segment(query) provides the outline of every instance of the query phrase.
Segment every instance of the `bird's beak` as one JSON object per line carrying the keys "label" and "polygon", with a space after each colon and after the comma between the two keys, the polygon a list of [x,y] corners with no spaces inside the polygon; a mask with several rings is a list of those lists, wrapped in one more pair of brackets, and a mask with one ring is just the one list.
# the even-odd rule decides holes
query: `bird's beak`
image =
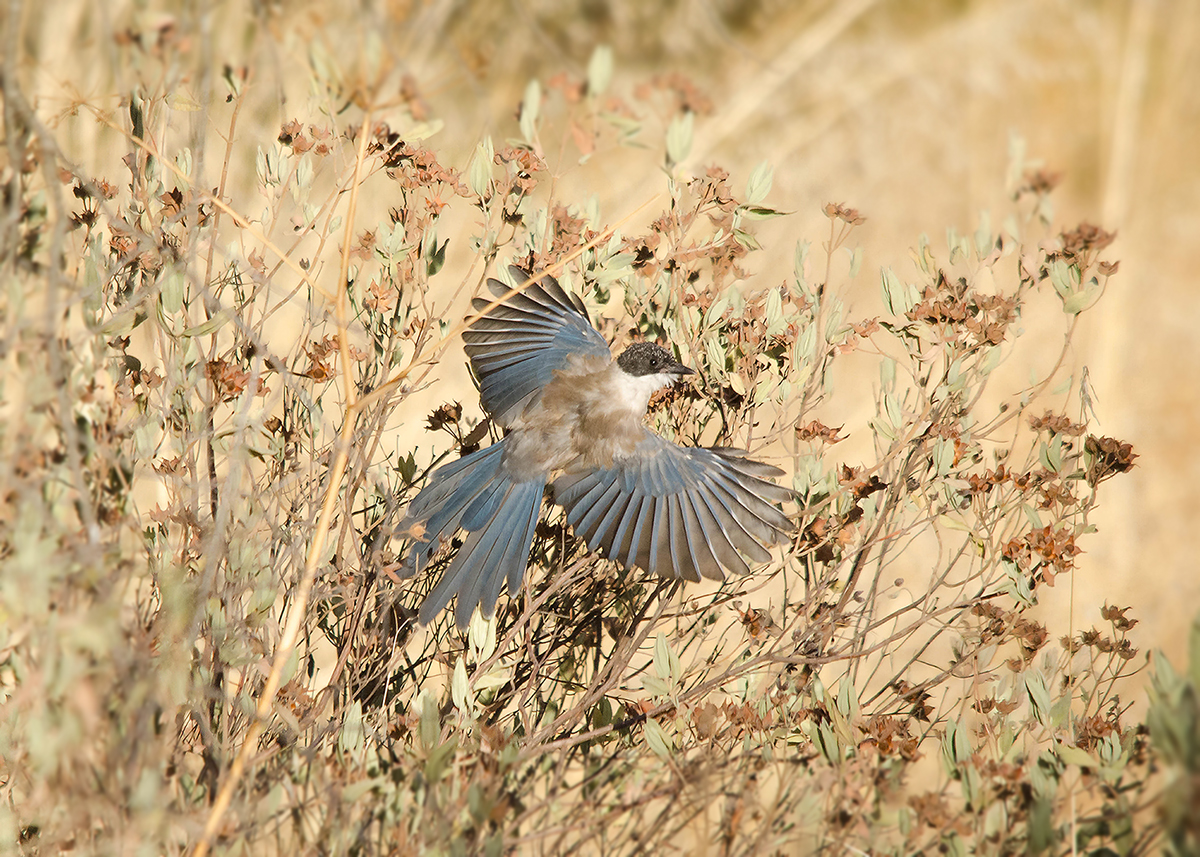
{"label": "bird's beak", "polygon": [[696,374],[695,370],[681,364],[676,364],[672,369],[673,374],[681,376]]}

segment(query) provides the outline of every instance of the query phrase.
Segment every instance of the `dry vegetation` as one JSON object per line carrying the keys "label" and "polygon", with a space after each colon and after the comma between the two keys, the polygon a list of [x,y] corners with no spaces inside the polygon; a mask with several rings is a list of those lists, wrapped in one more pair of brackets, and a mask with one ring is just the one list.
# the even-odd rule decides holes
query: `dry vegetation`
{"label": "dry vegetation", "polygon": [[[826,204],[827,233],[793,239],[792,275],[774,283],[744,277],[764,221],[778,222],[770,167],[686,166],[696,121],[712,104],[679,74],[630,81],[597,49],[584,75],[563,74],[527,88],[500,140],[450,128],[457,164],[438,147],[436,100],[371,41],[353,59],[309,50],[309,99],[263,137],[243,132],[255,67],[185,80],[192,35],[178,20],[128,21],[96,36],[134,86],[113,97],[84,96],[57,114],[32,100],[10,61],[4,74],[3,387],[0,529],[0,846],[8,853],[640,853],[1195,854],[1200,783],[1200,629],[1188,673],[1139,653],[1135,617],[1119,605],[1067,627],[1047,627],[1032,614],[1040,593],[1073,580],[1099,498],[1138,458],[1129,445],[1093,429],[1087,380],[1063,367],[1077,323],[1120,275],[1103,227],[1054,223],[1049,203],[1057,179],[1013,149],[1009,193],[972,235],[928,224],[908,260],[878,273],[883,312],[859,317],[840,298],[862,265],[858,210]],[[556,273],[589,304],[608,338],[673,341],[701,379],[661,398],[650,419],[682,443],[738,445],[789,469],[798,537],[763,572],[707,588],[649,579],[592,556],[547,505],[522,594],[459,636],[447,617],[420,629],[414,611],[434,579],[399,580],[394,524],[435,464],[488,441],[489,428],[455,400],[427,414],[412,403],[437,386],[480,278],[511,260]],[[563,197],[554,181],[563,165],[600,154],[663,165],[638,217],[619,222],[592,199]],[[1000,386],[998,368],[1021,357],[1025,316],[1051,301],[1062,352],[1028,385]],[[88,124],[119,146],[72,159],[61,130]],[[860,425],[824,426],[834,402],[871,397],[873,417]],[[844,360],[870,361],[876,378],[869,389],[837,383]],[[831,461],[830,450],[849,435],[871,440],[855,466]],[[433,433],[398,447],[395,430],[417,424]],[[196,114],[225,141],[203,147]],[[251,194],[229,178],[254,162]],[[1150,706],[1130,711],[1149,684]]]}

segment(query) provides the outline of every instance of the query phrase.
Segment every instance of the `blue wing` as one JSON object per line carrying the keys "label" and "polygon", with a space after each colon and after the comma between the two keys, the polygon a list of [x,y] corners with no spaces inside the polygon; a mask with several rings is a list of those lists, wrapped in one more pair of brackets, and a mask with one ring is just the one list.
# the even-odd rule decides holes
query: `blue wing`
{"label": "blue wing", "polygon": [[792,498],[792,492],[768,480],[782,473],[775,468],[746,458],[740,451],[722,448],[683,448],[647,431],[633,455],[615,462],[613,467],[579,474],[566,473],[554,482],[555,501],[565,508],[568,520],[590,548],[629,567],[637,566],[663,577],[724,579],[724,568],[745,573],[750,570],[740,551],[758,563],[771,559],[765,546],[786,540],[794,528],[792,522],[774,505]]}
{"label": "blue wing", "polygon": [[[490,299],[475,298],[473,307],[484,314],[463,335],[466,351],[479,384],[482,407],[502,426],[507,427],[553,378],[554,371],[561,368],[572,355],[612,357],[609,346],[591,324],[582,301],[576,295],[566,293],[553,276],[544,275],[524,291],[511,296],[489,311]],[[495,298],[503,298],[512,289],[497,279],[488,279],[487,284]],[[514,265],[508,270],[519,285],[529,279],[530,275]]]}

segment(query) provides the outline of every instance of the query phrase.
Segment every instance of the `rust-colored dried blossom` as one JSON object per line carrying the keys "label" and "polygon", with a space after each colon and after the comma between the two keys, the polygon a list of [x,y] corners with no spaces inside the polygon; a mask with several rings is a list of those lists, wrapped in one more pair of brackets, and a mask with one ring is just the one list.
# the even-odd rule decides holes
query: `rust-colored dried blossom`
{"label": "rust-colored dried blossom", "polygon": [[[653,278],[657,273],[655,251],[662,241],[661,233],[653,231],[645,235],[623,239],[623,249],[634,256],[633,267],[638,270],[645,270],[648,277]],[[687,291],[684,296],[685,305],[689,300],[694,300],[696,296]]]}
{"label": "rust-colored dried blossom", "polygon": [[290,147],[294,154],[299,155],[311,151],[320,156],[328,155],[331,150],[330,141],[332,133],[328,128],[319,128],[310,124],[306,130],[302,124],[294,119],[282,124],[277,140],[282,144]]}
{"label": "rust-colored dried blossom", "polygon": [[579,77],[566,72],[560,72],[550,77],[547,83],[547,88],[561,92],[567,104],[576,104],[582,101],[586,94],[587,86],[585,81]]}
{"label": "rust-colored dried blossom", "polygon": [[1011,479],[1011,475],[1004,465],[1000,465],[994,470],[987,470],[982,474],[971,474],[967,475],[968,487],[967,492],[972,496],[978,496],[990,492],[993,487],[1005,483]]}
{"label": "rust-colored dried blossom", "polygon": [[399,289],[391,282],[382,283],[377,280],[373,280],[368,287],[363,302],[365,307],[374,312],[382,314],[389,312],[395,308],[399,294]]}
{"label": "rust-colored dried blossom", "polygon": [[377,233],[373,230],[363,230],[359,235],[350,253],[351,258],[359,259],[364,261],[369,260],[373,256],[376,243]]}
{"label": "rust-colored dried blossom", "polygon": [[867,218],[856,209],[852,208],[840,203],[827,203],[823,209],[824,214],[831,219],[838,219],[851,226],[861,225]]}
{"label": "rust-colored dried blossom", "polygon": [[538,181],[533,174],[547,171],[546,163],[527,147],[509,145],[495,153],[494,159],[495,163],[508,169],[511,179],[513,188],[523,193],[529,193],[536,187]]}
{"label": "rust-colored dried blossom", "polygon": [[744,731],[759,732],[774,725],[775,721],[775,712],[769,709],[761,715],[758,711],[757,706],[746,703],[725,702],[721,709],[726,718],[731,724],[742,727]]}
{"label": "rust-colored dried blossom", "polygon": [[1046,430],[1056,434],[1073,437],[1082,435],[1086,430],[1086,425],[1073,423],[1067,416],[1046,411],[1042,417],[1030,416],[1029,421],[1030,426],[1036,431]]}
{"label": "rust-colored dried blossom", "polygon": [[586,229],[586,220],[572,214],[568,208],[560,203],[556,203],[551,210],[551,248],[542,264],[546,264],[559,260],[584,244],[595,235],[592,231]]}
{"label": "rust-colored dried blossom", "polygon": [[1003,342],[1008,327],[1016,316],[1016,298],[974,294],[973,299],[973,314],[964,320],[963,325],[968,332],[974,335],[978,344],[997,345]]}
{"label": "rust-colored dried blossom", "polygon": [[331,335],[319,340],[313,340],[305,347],[305,351],[310,361],[309,367],[301,374],[315,381],[322,382],[327,381],[333,377],[333,368],[328,358],[338,350],[338,336]]}
{"label": "rust-colored dried blossom", "polygon": [[899,678],[889,686],[897,695],[901,699],[913,705],[911,713],[918,721],[929,722],[934,711],[933,707],[930,703],[931,695],[921,686],[914,686],[905,680]]}
{"label": "rust-colored dried blossom", "polygon": [[1108,247],[1117,238],[1117,233],[1107,231],[1100,227],[1084,222],[1073,230],[1063,232],[1060,236],[1063,244],[1062,255],[1071,261],[1083,261],[1093,253]]}
{"label": "rust-colored dried blossom", "polygon": [[1061,509],[1066,509],[1077,505],[1079,501],[1072,492],[1068,486],[1059,481],[1052,481],[1039,486],[1038,509],[1050,509],[1057,506]]}
{"label": "rust-colored dried blossom", "polygon": [[1074,566],[1074,558],[1081,551],[1075,544],[1075,534],[1065,526],[1055,530],[1048,525],[1028,532],[1024,537],[1011,540],[1004,548],[1005,558],[1014,559],[1021,568],[1029,568],[1035,555],[1039,558],[1038,567],[1047,584],[1053,585],[1055,574],[1071,570]]}
{"label": "rust-colored dried blossom", "polygon": [[1138,455],[1133,452],[1131,444],[1108,437],[1098,438],[1089,434],[1085,442],[1085,451],[1090,458],[1085,477],[1089,485],[1093,488],[1102,481],[1117,473],[1127,472],[1134,466],[1134,462]]}
{"label": "rust-colored dried blossom", "polygon": [[1088,716],[1078,717],[1074,720],[1075,727],[1074,734],[1075,746],[1090,752],[1096,749],[1099,743],[1113,733],[1120,734],[1119,709],[1111,709],[1108,715],[1098,712]]}
{"label": "rust-colored dried blossom", "polygon": [[706,115],[712,112],[713,106],[711,99],[704,95],[689,78],[678,72],[655,75],[649,82],[639,85],[635,91],[635,97],[643,101],[648,100],[654,91],[666,92],[672,99],[673,103],[671,112],[689,112],[699,115]]}
{"label": "rust-colored dried blossom", "polygon": [[880,330],[880,327],[877,316],[873,318],[864,320],[860,322],[853,322],[849,325],[857,337],[864,338],[869,337]]}
{"label": "rust-colored dried blossom", "polygon": [[1033,620],[1018,616],[1013,623],[1012,628],[1013,637],[1018,640],[1023,657],[1026,663],[1030,663],[1038,651],[1045,646],[1049,639],[1049,634],[1045,626]]}
{"label": "rust-colored dried blossom", "polygon": [[[227,402],[239,396],[246,388],[250,379],[250,373],[223,359],[219,358],[209,361],[206,365],[206,375],[215,388],[220,401]],[[254,395],[263,395],[268,391],[259,378],[254,391]]]}
{"label": "rust-colored dried blossom", "polygon": [[974,291],[963,277],[950,281],[943,272],[939,271],[937,281],[923,288],[921,299],[906,315],[909,320],[930,325],[945,341],[960,342],[977,346],[998,344],[1004,341],[1007,329],[1016,317],[1016,298],[980,294]]}
{"label": "rust-colored dried blossom", "polygon": [[465,185],[460,185],[459,174],[454,170],[441,165],[432,151],[422,148],[417,148],[403,142],[399,142],[387,149],[384,161],[389,176],[398,182],[401,187],[407,189],[428,188],[436,184],[441,184],[449,187],[457,194],[466,194]]}
{"label": "rust-colored dried blossom", "polygon": [[104,179],[97,179],[88,183],[78,182],[73,190],[74,196],[81,199],[91,199],[99,196],[106,200],[112,200],[117,194],[118,188]]}
{"label": "rust-colored dried blossom", "polygon": [[[729,215],[737,209],[739,204],[729,187],[729,172],[717,165],[711,165],[706,168],[704,176],[691,182],[690,186],[698,198],[698,207],[712,206]],[[715,216],[710,212],[709,216],[715,225],[723,225],[727,219]]]}
{"label": "rust-colored dried blossom", "polygon": [[836,444],[846,438],[838,436],[843,427],[831,428],[814,419],[803,426],[797,425],[794,432],[799,440],[809,440],[818,439],[825,443]]}
{"label": "rust-colored dried blossom", "polygon": [[882,756],[898,757],[910,762],[919,759],[922,754],[918,751],[919,741],[911,733],[908,721],[894,716],[877,715],[870,718],[864,726],[869,738]]}
{"label": "rust-colored dried blossom", "polygon": [[1112,623],[1117,630],[1122,631],[1128,631],[1138,624],[1138,620],[1127,617],[1126,613],[1133,608],[1129,607],[1120,607],[1106,604],[1101,610],[1102,618]]}
{"label": "rust-colored dried blossom", "polygon": [[462,415],[462,407],[460,402],[444,403],[428,415],[426,429],[430,431],[442,430],[451,426],[456,427],[458,422]]}
{"label": "rust-colored dried blossom", "polygon": [[979,632],[981,642],[986,643],[1005,636],[1013,617],[1001,608],[991,603],[983,602],[974,605],[971,612],[985,621],[980,625]]}
{"label": "rust-colored dried blossom", "polygon": [[1028,193],[1040,196],[1048,195],[1052,190],[1060,184],[1063,176],[1062,172],[1056,172],[1044,170],[1026,171],[1021,185],[1016,192],[1017,197]]}
{"label": "rust-colored dried blossom", "polygon": [[1123,638],[1117,642],[1115,650],[1116,655],[1123,660],[1127,661],[1133,659],[1138,653],[1138,649],[1134,647],[1128,639]]}
{"label": "rust-colored dried blossom", "polygon": [[839,472],[838,479],[839,485],[859,500],[887,487],[887,483],[883,482],[876,474],[867,475],[865,469],[861,467],[854,467],[843,464]]}
{"label": "rust-colored dried blossom", "polygon": [[971,707],[980,713],[985,714],[994,711],[1002,716],[1006,716],[1014,711],[1020,706],[1021,702],[1012,700],[1006,701],[1002,700],[998,700],[993,697],[985,697],[976,701]]}
{"label": "rust-colored dried blossom", "polygon": [[281,144],[290,146],[302,133],[302,124],[298,121],[294,119],[282,124],[280,132],[277,138]]}
{"label": "rust-colored dried blossom", "polygon": [[943,794],[931,792],[925,794],[909,796],[908,805],[916,814],[918,822],[934,830],[944,832],[953,831],[964,838],[970,835],[972,823],[969,816],[952,807]]}
{"label": "rust-colored dried blossom", "polygon": [[1029,542],[1031,549],[1038,553],[1041,557],[1061,571],[1066,571],[1073,567],[1073,559],[1081,550],[1075,546],[1075,535],[1066,526],[1055,530],[1048,526],[1030,532]]}
{"label": "rust-colored dried blossom", "polygon": [[415,77],[410,74],[406,74],[401,78],[400,96],[408,108],[409,113],[416,122],[424,122],[430,114],[429,108],[421,94]]}
{"label": "rust-colored dried blossom", "polygon": [[745,612],[738,608],[739,619],[751,640],[758,642],[763,642],[769,634],[778,633],[779,628],[768,612],[755,608],[748,608]]}

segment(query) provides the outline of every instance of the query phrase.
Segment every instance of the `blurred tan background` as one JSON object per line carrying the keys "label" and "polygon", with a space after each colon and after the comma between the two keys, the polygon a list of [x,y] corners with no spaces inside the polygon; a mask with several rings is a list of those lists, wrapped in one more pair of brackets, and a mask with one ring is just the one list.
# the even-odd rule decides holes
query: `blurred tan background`
{"label": "blurred tan background", "polygon": [[[273,140],[281,122],[305,113],[308,56],[314,42],[349,63],[374,41],[413,81],[444,130],[427,141],[444,163],[464,170],[478,137],[515,135],[515,107],[528,80],[567,71],[582,77],[595,45],[612,45],[615,57],[614,92],[627,92],[653,74],[682,73],[712,102],[713,113],[698,117],[690,166],[724,165],[739,188],[763,159],[776,167],[770,205],[795,213],[764,225],[754,273],[766,285],[788,276],[796,241],[810,240],[816,250],[829,231],[822,204],[843,201],[869,217],[855,237],[865,251],[864,267],[847,294],[851,316],[878,315],[878,267],[912,275],[909,251],[922,231],[943,249],[945,227],[974,231],[982,209],[1003,210],[1010,139],[1024,138],[1028,158],[1064,175],[1056,200],[1056,225],[1070,229],[1085,220],[1120,232],[1105,257],[1122,263],[1099,307],[1084,316],[1069,360],[1074,373],[1087,366],[1096,398],[1097,432],[1130,441],[1141,456],[1134,472],[1105,486],[1096,535],[1085,541],[1074,590],[1076,625],[1099,623],[1096,608],[1107,599],[1131,606],[1143,624],[1133,639],[1179,656],[1200,598],[1195,552],[1200,545],[1200,394],[1197,326],[1200,321],[1200,5],[1192,0],[925,0],[639,2],[635,0],[468,2],[105,3],[61,0],[22,5],[19,30],[4,37],[23,57],[16,70],[72,157],[93,167],[122,142],[84,112],[71,114],[76,98],[115,109],[123,93],[158,67],[131,68],[114,61],[113,36],[173,26],[190,60],[174,72],[202,103],[204,70],[248,63],[255,69],[255,97],[238,130],[248,139]],[[564,159],[557,175],[560,197],[577,203],[596,193],[607,218],[620,218],[664,185],[653,154],[635,160],[602,152],[581,168]],[[460,398],[474,406],[464,371],[448,366],[444,386],[429,393],[430,403]],[[206,130],[208,169],[214,175],[224,146],[215,118]],[[822,415],[852,433],[865,422],[865,412]],[[1045,610],[1067,610],[1070,588],[1063,582],[1046,599]],[[661,148],[661,129],[648,122],[641,141]],[[1049,363],[1062,343],[1057,334],[1043,345]],[[231,165],[248,187],[254,165]],[[261,207],[247,192],[240,200],[234,183],[234,202]],[[208,120],[203,108],[190,114],[192,123]],[[366,201],[384,211],[388,200]]]}

